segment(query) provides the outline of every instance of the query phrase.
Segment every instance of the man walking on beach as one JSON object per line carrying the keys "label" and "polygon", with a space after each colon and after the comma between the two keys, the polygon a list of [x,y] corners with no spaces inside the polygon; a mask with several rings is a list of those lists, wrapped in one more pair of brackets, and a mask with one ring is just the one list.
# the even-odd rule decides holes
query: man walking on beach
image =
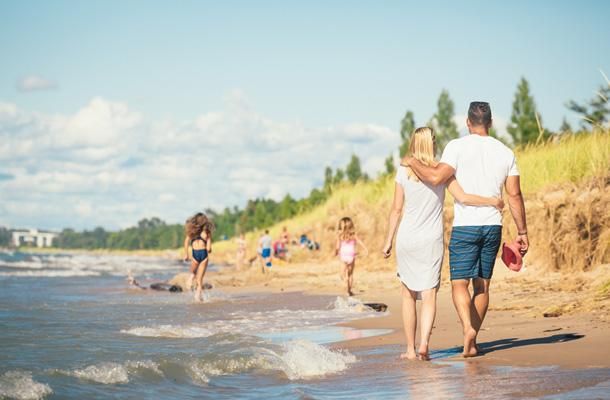
{"label": "man walking on beach", "polygon": [[[485,102],[472,102],[469,107],[467,123],[470,134],[449,142],[445,148],[439,164],[434,167],[425,165],[410,157],[405,157],[401,164],[409,167],[424,181],[433,185],[444,184],[453,174],[465,192],[485,196],[502,197],[502,185],[506,188],[510,210],[518,231],[517,239],[522,256],[528,251],[529,243],[528,239],[524,203],[520,188],[520,179],[513,151],[499,141],[488,134],[492,124],[491,106]],[[476,340],[487,311],[489,302],[489,287],[495,261],[501,241],[502,221],[501,213],[495,207],[478,207],[468,206],[455,202],[453,228],[449,246],[450,260],[450,270],[453,302],[462,323],[464,339],[463,357],[475,357],[478,351]],[[473,286],[472,298],[468,289],[471,281]]]}

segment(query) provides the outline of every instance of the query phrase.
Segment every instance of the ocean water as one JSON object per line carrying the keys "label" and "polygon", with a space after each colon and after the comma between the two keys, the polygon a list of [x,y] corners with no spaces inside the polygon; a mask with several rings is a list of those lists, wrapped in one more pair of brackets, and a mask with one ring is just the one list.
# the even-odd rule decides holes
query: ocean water
{"label": "ocean water", "polygon": [[433,361],[429,363],[407,363],[396,359],[401,349],[397,345],[350,351],[329,346],[334,342],[387,333],[383,330],[359,330],[336,326],[340,322],[379,315],[355,300],[328,296],[305,296],[298,293],[276,294],[227,294],[219,288],[210,289],[206,303],[195,303],[191,294],[147,291],[130,288],[125,279],[129,271],[142,283],[161,282],[186,269],[182,263],[157,258],[81,255],[30,255],[5,252],[0,256],[0,398],[33,399],[61,399],[224,398],[315,399],[391,398],[425,399],[434,398],[468,399],[473,398],[609,398],[610,378],[609,369],[567,370],[552,367],[534,368],[483,367],[478,364],[450,361],[461,349],[443,349],[432,353]]}

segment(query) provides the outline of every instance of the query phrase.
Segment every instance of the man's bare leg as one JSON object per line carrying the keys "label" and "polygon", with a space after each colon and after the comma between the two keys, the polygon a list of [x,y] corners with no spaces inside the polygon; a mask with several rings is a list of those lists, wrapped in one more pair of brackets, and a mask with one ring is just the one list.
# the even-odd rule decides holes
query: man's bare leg
{"label": "man's bare leg", "polygon": [[466,357],[472,357],[477,355],[476,344],[475,345],[477,331],[472,327],[471,313],[474,312],[471,297],[468,288],[470,280],[466,279],[459,279],[457,280],[452,280],[452,296],[455,307],[462,324],[463,330],[464,343],[463,356]]}
{"label": "man's bare leg", "polygon": [[[489,303],[489,289],[490,279],[477,278],[473,280],[473,292],[472,303],[475,313],[473,313],[475,318],[472,319],[472,325],[478,335],[480,329],[485,318]],[[475,339],[475,347],[476,345],[476,337]]]}

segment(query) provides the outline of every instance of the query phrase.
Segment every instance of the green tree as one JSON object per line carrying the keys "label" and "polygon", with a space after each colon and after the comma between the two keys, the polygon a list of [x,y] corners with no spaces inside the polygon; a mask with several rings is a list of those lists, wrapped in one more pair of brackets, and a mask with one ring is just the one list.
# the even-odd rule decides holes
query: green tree
{"label": "green tree", "polygon": [[[286,195],[279,204],[277,213],[280,221],[281,220],[287,219],[295,215],[296,211],[296,202],[288,193]],[[331,172],[332,175],[332,169]]]}
{"label": "green tree", "polygon": [[572,127],[566,119],[565,116],[562,121],[562,123],[559,129],[559,133],[562,134],[568,134],[573,133]]}
{"label": "green tree", "polygon": [[395,167],[393,157],[393,155],[389,155],[385,160],[385,172],[387,175],[391,175],[395,173]]}
{"label": "green tree", "polygon": [[356,182],[362,178],[362,172],[359,158],[354,154],[352,154],[350,161],[346,167],[346,173],[348,180],[352,183]]}
{"label": "green tree", "polygon": [[437,102],[437,111],[433,116],[430,122],[430,125],[435,131],[437,150],[441,151],[449,141],[459,137],[459,132],[456,124],[454,120],[455,113],[454,110],[454,104],[449,95],[447,90],[443,89]]}
{"label": "green tree", "polygon": [[[536,141],[540,133],[537,121],[537,112],[534,100],[530,93],[529,84],[527,80],[522,77],[518,85],[512,107],[511,121],[507,128],[508,133],[510,134],[515,145],[522,145]],[[542,124],[541,120],[538,121]]]}
{"label": "green tree", "polygon": [[591,127],[603,125],[610,120],[610,81],[607,86],[604,85],[600,86],[599,90],[595,96],[585,103],[581,104],[571,100],[567,105],[568,109],[573,111],[580,115],[583,127],[587,126]]}
{"label": "green tree", "polygon": [[404,117],[401,121],[401,130],[400,128],[401,143],[399,147],[399,153],[401,158],[407,153],[409,144],[410,136],[416,128],[413,111],[407,110]]}
{"label": "green tree", "polygon": [[334,185],[341,183],[345,178],[345,174],[343,170],[339,168],[337,170],[336,168],[335,174],[333,178],[333,184],[336,184]]}
{"label": "green tree", "polygon": [[327,166],[325,169],[324,174],[324,190],[326,191],[330,191],[333,183],[333,172],[331,167]]}
{"label": "green tree", "polygon": [[0,247],[7,247],[10,245],[11,239],[11,232],[7,229],[4,227],[0,227]]}

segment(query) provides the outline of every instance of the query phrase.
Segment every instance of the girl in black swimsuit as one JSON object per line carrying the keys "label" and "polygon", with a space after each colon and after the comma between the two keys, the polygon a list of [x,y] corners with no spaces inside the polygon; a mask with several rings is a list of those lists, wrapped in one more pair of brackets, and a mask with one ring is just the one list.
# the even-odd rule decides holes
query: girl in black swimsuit
{"label": "girl in black swimsuit", "polygon": [[[186,236],[184,242],[185,261],[191,260],[190,272],[192,273],[191,284],[192,288],[192,280],[195,279],[197,284],[195,299],[202,302],[203,280],[208,263],[208,257],[212,250],[212,232],[214,227],[211,221],[202,213],[197,213],[186,221],[185,228]],[[192,251],[189,255],[188,249],[190,244]]]}

